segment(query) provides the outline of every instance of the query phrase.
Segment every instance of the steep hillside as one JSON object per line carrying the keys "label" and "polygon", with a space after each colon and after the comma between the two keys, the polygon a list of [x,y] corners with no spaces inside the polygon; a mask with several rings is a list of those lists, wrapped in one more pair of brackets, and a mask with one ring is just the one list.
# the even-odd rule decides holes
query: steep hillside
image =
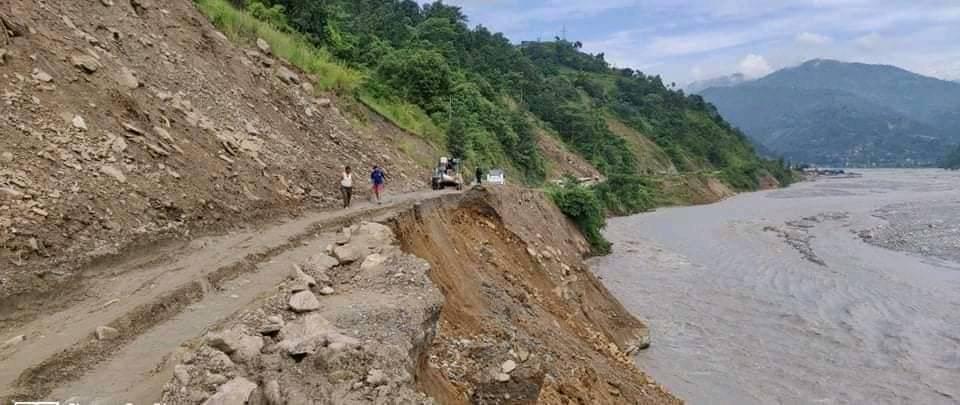
{"label": "steep hillside", "polygon": [[[577,43],[565,41],[527,42],[515,47],[507,38],[484,27],[469,28],[468,19],[458,7],[436,2],[421,6],[411,1],[336,0],[320,3],[303,0],[240,0],[232,2],[274,29],[323,49],[362,79],[343,89],[396,123],[444,146],[453,155],[465,157],[469,166],[506,167],[513,177],[532,185],[556,178],[558,165],[544,157],[546,151],[557,157],[555,146],[540,139],[544,133],[555,133],[557,137],[605,176],[637,176],[669,171],[671,165],[681,171],[722,170],[737,173],[737,178],[754,179],[734,186],[754,188],[760,176],[783,169],[760,161],[742,135],[726,124],[716,111],[697,96],[688,97],[665,86],[659,78],[629,69],[614,69],[600,56],[581,52]],[[223,16],[233,13],[225,0],[198,0],[198,4],[226,33],[250,31],[239,26],[247,23]],[[615,133],[606,125],[605,116],[619,122],[619,128],[630,128],[646,140]],[[571,167],[574,177],[585,173]]]}
{"label": "steep hillside", "polygon": [[[425,169],[414,158],[437,155],[428,144],[374,117],[355,123],[366,114],[363,109],[313,89],[310,76],[258,49],[237,49],[201,15],[190,1],[44,2],[13,0],[0,5],[0,16],[9,28],[3,30],[0,95],[0,246],[0,298],[70,282],[72,269],[88,260],[157,239],[219,229],[308,208],[337,206],[337,181],[342,166],[351,165],[362,171],[374,164],[384,164],[393,175],[392,191],[425,188]],[[31,270],[53,266],[57,269],[34,274]],[[341,107],[357,112],[344,116]]]}
{"label": "steep hillside", "polygon": [[941,158],[944,147],[960,139],[960,112],[955,107],[960,104],[960,86],[953,83],[917,75],[895,67],[815,60],[793,68],[784,69],[761,79],[731,87],[713,88],[703,91],[704,97],[717,106],[721,113],[765,148],[794,161],[836,165],[873,165],[896,166],[932,165]]}

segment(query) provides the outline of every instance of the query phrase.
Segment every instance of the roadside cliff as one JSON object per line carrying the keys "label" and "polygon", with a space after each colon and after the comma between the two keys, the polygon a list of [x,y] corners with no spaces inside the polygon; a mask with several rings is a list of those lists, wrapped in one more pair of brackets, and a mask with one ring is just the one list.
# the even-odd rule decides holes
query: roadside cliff
{"label": "roadside cliff", "polygon": [[650,344],[647,327],[624,309],[596,279],[581,260],[589,247],[581,235],[540,192],[521,188],[476,188],[464,194],[427,199],[380,222],[356,224],[341,231],[336,242],[295,266],[279,291],[242,311],[190,345],[191,349],[181,355],[163,395],[167,403],[226,403],[231,400],[271,404],[293,403],[554,404],[581,403],[627,404],[680,402],[634,366],[632,354]]}

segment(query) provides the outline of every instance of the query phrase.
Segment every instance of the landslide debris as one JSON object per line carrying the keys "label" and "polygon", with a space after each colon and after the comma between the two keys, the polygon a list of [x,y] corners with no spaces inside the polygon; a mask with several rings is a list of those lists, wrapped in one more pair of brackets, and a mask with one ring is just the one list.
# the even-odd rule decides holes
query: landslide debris
{"label": "landslide debris", "polygon": [[352,165],[360,171],[377,163],[392,173],[391,193],[425,188],[423,169],[405,151],[433,154],[433,147],[375,118],[364,126],[366,109],[341,103],[335,94],[318,94],[309,83],[315,79],[265,52],[238,48],[217,31],[189,0],[99,2],[9,0],[0,5],[0,223],[0,303],[7,309],[30,304],[31,297],[61,295],[62,286],[82,280],[78,268],[94,259],[111,256],[157,240],[231,228],[236,225],[311,208],[337,206],[337,180],[343,165]]}
{"label": "landslide debris", "polygon": [[392,221],[404,250],[423,258],[431,264],[430,277],[446,298],[440,317],[438,335],[418,371],[418,388],[443,404],[490,403],[598,404],[679,403],[674,397],[636,368],[631,355],[649,345],[649,333],[645,325],[629,314],[588,270],[582,259],[590,247],[572,223],[539,191],[499,187],[471,189],[461,200],[440,199],[425,202]]}
{"label": "landslide debris", "polygon": [[[278,292],[220,324],[180,356],[164,389],[162,402],[174,404],[214,404],[229,400],[254,404],[336,403],[341,404],[579,404],[681,403],[634,366],[632,354],[650,344],[647,328],[625,310],[587,270],[581,258],[589,246],[578,232],[540,192],[514,188],[476,189],[464,195],[449,195],[427,200],[381,224],[365,223],[344,228],[335,244],[293,267]],[[298,294],[308,295],[320,303],[316,309],[295,312],[287,303]],[[336,291],[330,295],[320,293],[325,286]]]}
{"label": "landslide debris", "polygon": [[[337,261],[322,251],[295,267],[277,294],[265,299],[262,305],[242,311],[206,336],[180,358],[164,391],[162,402],[172,404],[287,404],[330,403],[345,404],[376,403],[434,404],[433,400],[416,390],[415,378],[418,365],[434,337],[443,297],[427,276],[431,266],[421,259],[400,251],[391,228],[375,223],[363,223],[344,229],[338,246],[353,251],[367,252],[362,260]],[[307,297],[318,305],[307,308],[288,308],[288,299],[298,296]],[[337,292],[324,295],[321,291],[332,286]]]}

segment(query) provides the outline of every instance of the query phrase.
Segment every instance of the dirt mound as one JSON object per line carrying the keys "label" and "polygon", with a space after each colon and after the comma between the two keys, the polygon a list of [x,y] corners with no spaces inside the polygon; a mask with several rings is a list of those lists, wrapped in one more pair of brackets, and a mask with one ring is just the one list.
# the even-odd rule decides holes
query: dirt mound
{"label": "dirt mound", "polygon": [[7,307],[25,296],[43,294],[74,280],[77,266],[95,257],[108,256],[136,244],[224,228],[306,208],[336,206],[336,181],[343,164],[362,169],[380,163],[393,175],[392,191],[425,188],[424,170],[398,146],[430,156],[432,147],[376,119],[366,124],[349,121],[365,113],[356,106],[349,119],[337,107],[342,105],[333,95],[315,93],[308,78],[293,67],[260,52],[236,48],[197,11],[190,0],[60,1],[9,0],[0,5],[0,156],[0,303]]}
{"label": "dirt mound", "polygon": [[588,270],[582,260],[589,246],[572,224],[539,192],[514,188],[480,188],[472,190],[459,201],[430,200],[392,221],[404,250],[431,262],[430,277],[447,299],[441,312],[439,333],[418,373],[420,389],[442,403],[679,403],[635,367],[630,354],[649,345],[648,329],[621,306]]}

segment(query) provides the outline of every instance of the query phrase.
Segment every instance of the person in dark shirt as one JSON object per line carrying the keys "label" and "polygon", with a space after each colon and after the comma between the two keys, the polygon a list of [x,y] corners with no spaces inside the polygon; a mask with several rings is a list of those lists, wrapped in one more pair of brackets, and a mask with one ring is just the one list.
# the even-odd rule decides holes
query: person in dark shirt
{"label": "person in dark shirt", "polygon": [[476,169],[475,174],[476,178],[476,182],[478,185],[482,184],[482,178],[483,172],[482,168],[478,166]]}
{"label": "person in dark shirt", "polygon": [[378,166],[374,166],[370,176],[373,187],[373,191],[376,198],[378,204],[382,204],[381,197],[384,188],[385,182],[387,176],[384,170]]}

